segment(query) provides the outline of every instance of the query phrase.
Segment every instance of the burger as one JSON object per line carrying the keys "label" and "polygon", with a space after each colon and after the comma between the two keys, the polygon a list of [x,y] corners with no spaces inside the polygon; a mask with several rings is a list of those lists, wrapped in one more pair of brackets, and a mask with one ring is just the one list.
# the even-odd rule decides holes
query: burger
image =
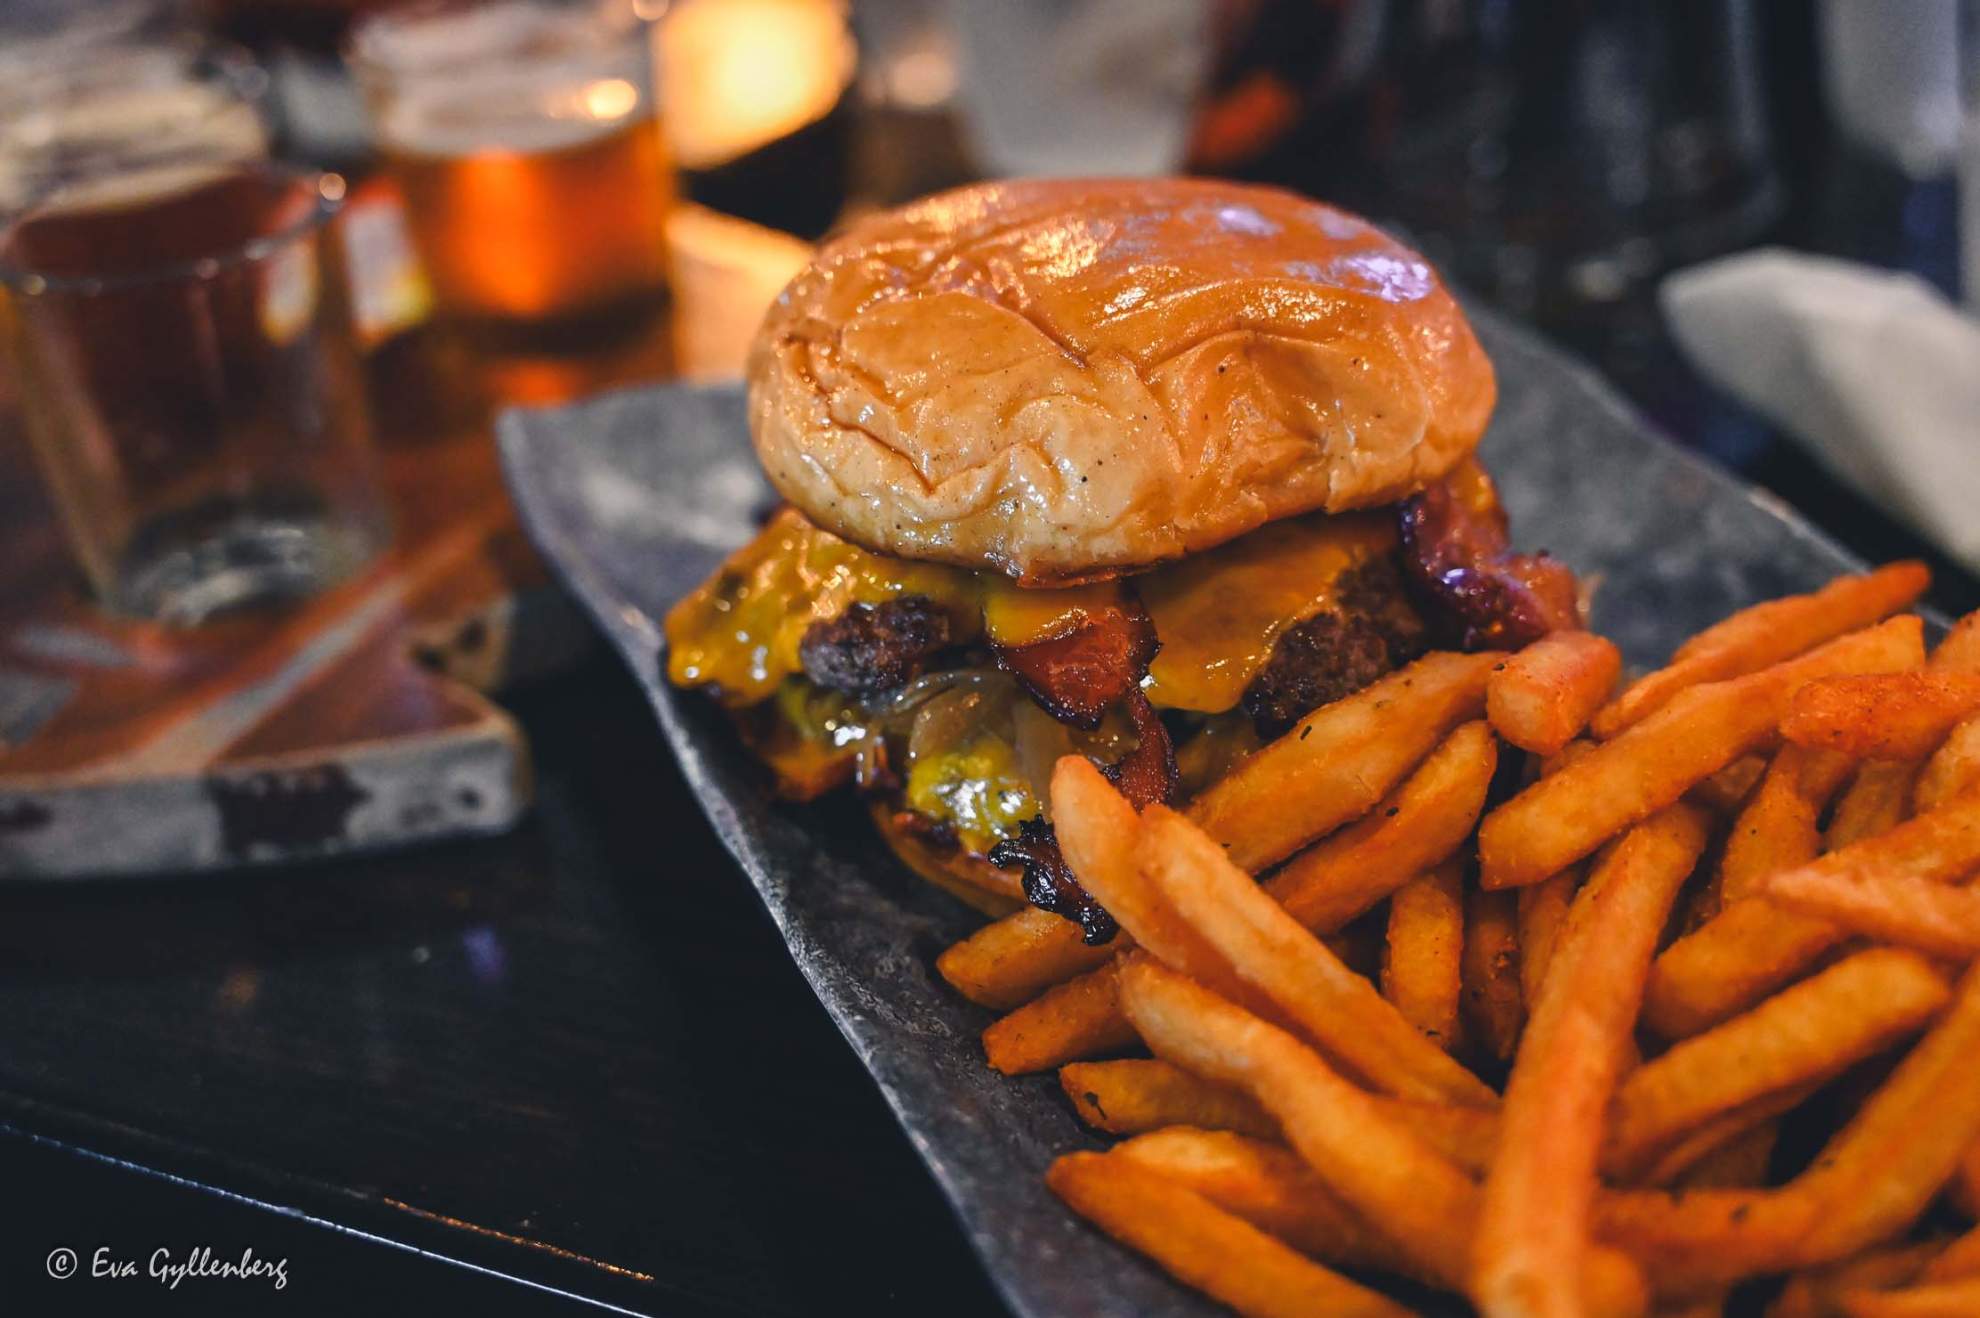
{"label": "burger", "polygon": [[948,192],[855,223],[825,244],[770,308],[748,358],[748,418],[755,449],[784,506],[665,622],[669,679],[719,700],[787,796],[806,800],[849,785],[864,795],[881,832],[913,870],[994,913],[1027,901],[1080,922],[1093,942],[1114,931],[1057,854],[1045,786],[1060,755],[1086,754],[1137,804],[1185,801],[1315,708],[1351,694],[1430,649],[1511,647],[1579,622],[1575,578],[1549,556],[1513,554],[1493,483],[1471,457],[1495,405],[1495,377],[1460,308],[1423,258],[1356,216],[1283,191],[1203,180],[1001,182]]}

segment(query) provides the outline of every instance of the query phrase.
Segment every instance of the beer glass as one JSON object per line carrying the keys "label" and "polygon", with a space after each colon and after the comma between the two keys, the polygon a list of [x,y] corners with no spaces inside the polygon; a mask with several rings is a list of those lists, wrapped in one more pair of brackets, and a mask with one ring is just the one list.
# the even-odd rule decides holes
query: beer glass
{"label": "beer glass", "polygon": [[88,175],[44,195],[0,229],[0,327],[33,449],[49,482],[78,560],[103,603],[118,612],[187,625],[238,606],[310,593],[354,572],[385,543],[386,523],[373,479],[362,385],[329,225],[342,200],[343,180],[254,161],[167,157]]}
{"label": "beer glass", "polygon": [[409,227],[441,316],[474,337],[506,348],[576,348],[648,322],[660,310],[666,285],[664,230],[673,184],[654,108],[650,25],[629,2],[576,4],[539,0],[497,0],[488,4],[432,3],[377,14],[354,30],[349,54],[370,109],[380,151],[403,192]]}

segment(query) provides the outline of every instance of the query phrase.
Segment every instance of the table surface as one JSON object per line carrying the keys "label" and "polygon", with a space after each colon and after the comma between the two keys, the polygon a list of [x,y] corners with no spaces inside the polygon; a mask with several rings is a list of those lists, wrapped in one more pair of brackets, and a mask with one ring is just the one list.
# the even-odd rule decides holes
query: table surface
{"label": "table surface", "polygon": [[[143,1266],[157,1247],[287,1259],[284,1306],[341,1313],[362,1302],[614,1307],[672,1314],[990,1314],[1002,1311],[919,1160],[797,973],[755,898],[687,797],[630,680],[603,654],[508,699],[533,743],[539,803],[511,837],[236,877],[0,887],[0,1187],[0,1294],[27,1296],[26,1313],[68,1310],[80,1288],[163,1301],[161,1286],[87,1276],[96,1248]],[[1930,551],[1666,361],[1627,384],[1674,433],[1745,469],[1869,558]],[[204,1280],[169,1298],[205,1307],[246,1303],[254,1283]],[[1934,601],[1951,612],[1980,605],[1980,585],[1941,562]],[[77,1250],[84,1275],[50,1280],[45,1261],[58,1247]]]}

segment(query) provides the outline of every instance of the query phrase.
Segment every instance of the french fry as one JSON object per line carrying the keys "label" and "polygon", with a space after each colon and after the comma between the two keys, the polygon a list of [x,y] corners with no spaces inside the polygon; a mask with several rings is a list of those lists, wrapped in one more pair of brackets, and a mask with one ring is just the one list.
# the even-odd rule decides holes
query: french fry
{"label": "french fry", "polygon": [[1135,1035],[1120,1010],[1115,963],[1110,963],[1052,988],[1040,997],[993,1022],[981,1035],[987,1060],[994,1069],[1010,1076],[1051,1069],[1068,1061],[1119,1052],[1133,1044]]}
{"label": "french fry", "polygon": [[[1187,914],[1178,911],[1144,874],[1141,858],[1145,819],[1088,758],[1075,754],[1062,757],[1054,766],[1049,787],[1053,819],[1061,851],[1081,884],[1114,917],[1127,937],[1168,964],[1254,1012],[1272,1017],[1275,1008],[1238,975]],[[1216,843],[1186,822],[1180,824],[1229,867]],[[1271,907],[1249,875],[1238,872],[1243,888]],[[1163,813],[1180,822],[1180,817],[1164,809]]]}
{"label": "french fry", "polygon": [[1695,803],[1725,815],[1733,815],[1741,809],[1760,782],[1769,763],[1763,755],[1751,754],[1737,759],[1722,769],[1702,780],[1686,794]]}
{"label": "french fry", "polygon": [[1645,993],[1643,1022],[1665,1039],[1683,1039],[1737,1015],[1807,969],[1846,935],[1831,922],[1785,911],[1755,896],[1730,905],[1697,930],[1678,939],[1656,958]]}
{"label": "french fry", "polygon": [[1582,867],[1574,866],[1538,883],[1517,890],[1517,930],[1523,1005],[1529,1014],[1536,1004],[1563,923],[1583,876]]}
{"label": "french fry", "polygon": [[1679,800],[1690,787],[1772,737],[1794,690],[1817,678],[1841,673],[1897,671],[1917,666],[1923,659],[1922,623],[1915,617],[1900,617],[1834,641],[1801,657],[1740,677],[1690,688],[1659,710],[1553,776],[1543,778],[1487,816],[1479,829],[1480,881],[1487,889],[1520,886],[1538,881],[1586,855],[1630,825]]}
{"label": "french fry", "polygon": [[[1342,1201],[1405,1254],[1414,1272],[1456,1289],[1463,1287],[1479,1192],[1469,1176],[1392,1120],[1369,1095],[1337,1074],[1293,1037],[1144,956],[1130,957],[1122,971],[1123,1004],[1145,1041],[1160,1056],[1207,1077],[1243,1087],[1277,1120],[1289,1143]],[[1594,1259],[1585,1282],[1592,1315],[1639,1313],[1645,1306],[1641,1277],[1628,1260],[1605,1250]]]}
{"label": "french fry", "polygon": [[1781,723],[1782,735],[1791,742],[1860,759],[1920,759],[1931,754],[1957,725],[1980,711],[1980,674],[1924,672],[1843,675],[1813,681],[1794,693]]}
{"label": "french fry", "polygon": [[1757,672],[1884,618],[1916,601],[1929,584],[1929,573],[1921,563],[1896,563],[1860,576],[1838,578],[1814,593],[1762,603],[1741,611],[1693,637],[1674,652],[1672,664],[1637,681],[1595,715],[1591,725],[1598,738],[1609,739],[1655,712],[1685,689]]}
{"label": "french fry", "polygon": [[1980,1313],[1980,1278],[1969,1278],[1889,1291],[1856,1291],[1843,1293],[1838,1299],[1839,1311],[1849,1318],[1969,1318]]}
{"label": "french fry", "polygon": [[1104,1154],[1074,1153],[1060,1157],[1047,1172],[1047,1184],[1077,1212],[1121,1242],[1153,1259],[1180,1281],[1215,1298],[1248,1318],[1300,1318],[1319,1313],[1351,1315],[1355,1318],[1407,1318],[1408,1309],[1328,1269],[1192,1191],[1130,1161]]}
{"label": "french fry", "polygon": [[1765,1184],[1764,1177],[1728,1180],[1717,1177],[1713,1172],[1719,1161],[1752,1136],[1772,1130],[1777,1134],[1778,1118],[1800,1106],[1819,1086],[1810,1084],[1777,1093],[1715,1117],[1674,1142],[1632,1182],[1644,1186],[1748,1188]]}
{"label": "french fry", "polygon": [[[1203,939],[1240,982],[1243,995],[1221,994],[1244,1006],[1246,996],[1264,999],[1273,1014],[1294,1026],[1330,1061],[1378,1091],[1400,1097],[1489,1106],[1496,1105],[1498,1095],[1415,1028],[1361,976],[1349,969],[1231,860],[1213,839],[1178,813],[1153,804],[1143,812],[1136,862],[1163,902]],[[1188,973],[1189,967],[1163,957],[1173,968]]]}
{"label": "french fry", "polygon": [[[1330,933],[1385,897],[1407,878],[1440,862],[1464,841],[1475,823],[1496,763],[1495,744],[1482,721],[1446,738],[1442,733],[1481,710],[1490,655],[1433,655],[1352,697],[1317,711],[1284,737],[1245,762],[1242,782],[1207,792],[1189,807],[1190,816],[1229,848],[1235,864],[1256,871],[1296,849],[1298,842],[1262,847],[1252,828],[1252,810],[1292,813],[1303,808],[1291,794],[1295,775],[1309,774],[1304,789],[1324,794],[1341,789],[1296,827],[1279,819],[1278,832],[1317,836],[1365,813],[1369,817],[1311,849],[1283,869],[1274,888],[1308,926]],[[1007,1010],[1108,962],[1119,948],[1088,946],[1075,922],[1031,907],[989,924],[942,953],[936,968],[960,993],[981,1005]],[[1377,799],[1405,774],[1410,776],[1385,800]],[[1395,718],[1396,741],[1381,720]]]}
{"label": "french fry", "polygon": [[[1766,1116],[1702,1154],[1694,1161],[1672,1174],[1671,1181],[1687,1189],[1726,1188],[1757,1188],[1765,1185],[1780,1135],[1780,1120]],[[1797,1105],[1807,1095],[1797,1092],[1793,1097]]]}
{"label": "french fry", "polygon": [[1422,1143],[1474,1176],[1483,1176],[1498,1145],[1498,1115],[1496,1109],[1370,1095],[1376,1107],[1396,1125],[1412,1134]]}
{"label": "french fry", "polygon": [[1954,729],[1942,746],[1931,756],[1917,778],[1912,799],[1912,808],[1921,814],[1935,810],[1958,795],[1980,785],[1980,719],[1970,719]]}
{"label": "french fry", "polygon": [[1486,686],[1486,712],[1492,726],[1507,742],[1544,757],[1556,754],[1586,726],[1589,719],[1610,695],[1621,672],[1621,654],[1611,641],[1587,631],[1563,631],[1544,636],[1500,663],[1491,674]]}
{"label": "french fry", "polygon": [[986,925],[944,951],[936,960],[937,970],[950,985],[972,1002],[1003,1011],[1032,1000],[1045,990],[1110,961],[1117,950],[1112,944],[1086,945],[1077,923],[1032,906]]}
{"label": "french fry", "polygon": [[1095,1129],[1121,1135],[1136,1135],[1176,1125],[1277,1139],[1277,1124],[1241,1090],[1211,1082],[1158,1059],[1122,1059],[1110,1061],[1069,1063],[1059,1071],[1061,1085],[1081,1120]]}
{"label": "french fry", "polygon": [[1922,957],[1894,949],[1871,949],[1854,955],[1771,998],[1744,1015],[1680,1043],[1634,1071],[1617,1090],[1603,1153],[1603,1169],[1618,1180],[1633,1180],[1678,1138],[1733,1110],[1835,1075],[1925,1025],[1947,1003],[1951,992],[1939,972]]}
{"label": "french fry", "polygon": [[[1322,934],[1335,932],[1419,872],[1442,861],[1464,841],[1480,811],[1495,765],[1494,741],[1482,721],[1457,728],[1369,818],[1341,831],[1299,856],[1263,886],[1299,920]],[[1117,1049],[1131,1034],[1111,990],[1111,964],[1103,964],[1012,1011],[984,1033],[985,1046],[998,1068],[1013,1073],[1050,1068]],[[1063,927],[1063,943],[1078,943],[1078,926],[1056,916],[1044,917]],[[1048,956],[1064,955],[1048,940],[1040,940]]]}
{"label": "french fry", "polygon": [[1949,1242],[1919,1273],[1920,1279],[1929,1282],[1954,1280],[1980,1275],[1980,1228],[1975,1228]]}
{"label": "french fry", "polygon": [[1485,801],[1497,763],[1496,742],[1482,720],[1457,727],[1401,787],[1360,820],[1294,857],[1264,887],[1301,924],[1321,934],[1334,933],[1382,900],[1410,878],[1446,860],[1470,835]]}
{"label": "french fry", "polygon": [[1957,620],[1934,650],[1929,662],[1932,668],[1943,671],[1980,672],[1980,609]]}
{"label": "french fry", "polygon": [[1858,841],[1887,832],[1905,820],[1920,766],[1909,761],[1871,761],[1862,765],[1836,804],[1824,841],[1824,850],[1840,850]]}
{"label": "french fry", "polygon": [[1915,1280],[1943,1245],[1941,1239],[1876,1248],[1826,1267],[1804,1271],[1791,1278],[1766,1311],[1766,1318],[1834,1318],[1839,1313],[1838,1300],[1844,1294],[1865,1289],[1880,1290],[1903,1286]]}
{"label": "french fry", "polygon": [[1380,979],[1382,993],[1407,1021],[1446,1051],[1456,1051],[1459,1044],[1459,1006],[1464,925],[1461,869],[1448,861],[1401,886],[1390,899],[1384,956]]}
{"label": "french fry", "polygon": [[1747,801],[1727,839],[1719,869],[1721,901],[1729,902],[1753,895],[1755,882],[1771,873],[1809,862],[1819,854],[1822,840],[1819,818],[1854,766],[1849,757],[1788,744],[1776,754],[1754,795]]}
{"label": "french fry", "polygon": [[1512,1061],[1526,1018],[1521,975],[1517,899],[1511,892],[1488,892],[1473,887],[1466,893],[1466,922],[1462,963],[1463,1004],[1467,1038],[1478,1052],[1502,1064]]}
{"label": "french fry", "polygon": [[1950,1190],[1951,1201],[1971,1220],[1980,1220],[1980,1141],[1964,1154]]}
{"label": "french fry", "polygon": [[1310,1256],[1331,1264],[1411,1275],[1410,1259],[1357,1217],[1296,1154],[1280,1144],[1223,1131],[1175,1127],[1151,1132],[1123,1142],[1110,1151],[1110,1157],[1129,1161],[1189,1189]]}
{"label": "french fry", "polygon": [[1857,841],[1804,866],[1772,877],[1779,880],[1787,873],[1813,873],[1852,881],[1891,875],[1943,880],[1958,878],[1980,864],[1980,794],[1962,796],[1932,812],[1915,817],[1881,835]]}
{"label": "french fry", "polygon": [[1229,850],[1231,860],[1242,869],[1256,873],[1368,811],[1437,745],[1449,730],[1483,711],[1485,682],[1501,653],[1457,654],[1433,653],[1351,696],[1315,710],[1283,736],[1258,751],[1191,803],[1190,816]]}
{"label": "french fry", "polygon": [[1764,884],[1765,897],[1784,908],[1826,920],[1872,939],[1899,944],[1959,963],[1980,956],[1980,890],[1950,887],[1936,881],[1898,874],[1886,874],[1855,880],[1807,867],[1771,876]]}
{"label": "french fry", "polygon": [[1590,1209],[1595,1196],[1604,1115],[1623,1064],[1656,943],[1675,900],[1707,843],[1707,820],[1695,808],[1679,804],[1628,833],[1599,861],[1573,904],[1508,1083],[1497,1152],[1487,1179],[1472,1258],[1472,1296],[1486,1315],[1573,1315],[1584,1311],[1578,1288],[1590,1242]]}

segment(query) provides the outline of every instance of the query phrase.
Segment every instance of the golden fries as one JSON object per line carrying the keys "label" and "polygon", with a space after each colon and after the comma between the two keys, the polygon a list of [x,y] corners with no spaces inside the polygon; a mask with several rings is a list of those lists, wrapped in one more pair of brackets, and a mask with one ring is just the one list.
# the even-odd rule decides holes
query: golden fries
{"label": "golden fries", "polygon": [[1522,999],[1526,1012],[1530,1013],[1535,1005],[1560,932],[1573,898],[1583,879],[1582,867],[1574,866],[1538,883],[1517,890],[1517,938]]}
{"label": "golden fries", "polygon": [[1628,833],[1602,858],[1575,899],[1508,1083],[1497,1152],[1487,1179],[1472,1259],[1472,1296],[1485,1314],[1573,1315],[1585,1311],[1579,1289],[1590,1242],[1590,1207],[1595,1196],[1603,1117],[1623,1063],[1655,945],[1679,891],[1707,844],[1706,819],[1693,807],[1677,805]]}
{"label": "golden fries", "polygon": [[1889,1291],[1848,1291],[1838,1297],[1839,1310],[1849,1318],[1969,1318],[1980,1311],[1980,1277]]}
{"label": "golden fries", "polygon": [[1408,879],[1447,859],[1472,831],[1484,803],[1497,762],[1496,748],[1486,724],[1479,722],[1459,726],[1396,792],[1376,806],[1365,818],[1312,847],[1288,863],[1264,885],[1298,922],[1317,933],[1333,933],[1382,900]]}
{"label": "golden fries", "polygon": [[[1107,947],[1086,947],[1072,923],[1028,910],[998,921],[941,954],[940,972],[973,1000],[1010,1011],[983,1033],[990,1064],[1012,1073],[1050,1068],[1082,1122],[1125,1141],[1106,1153],[1061,1157],[1049,1181],[1075,1210],[1195,1287],[1246,1313],[1402,1311],[1327,1264],[1463,1292],[1485,1318],[1645,1315],[1716,1315],[1755,1277],[1786,1278],[1769,1316],[1980,1314],[1980,1236],[1916,1240],[1928,1210],[1980,1215],[1980,813],[1980,613],[1964,620],[1927,659],[1920,619],[1889,616],[1923,589],[1923,569],[1903,563],[1728,618],[1593,715],[1594,741],[1575,739],[1615,677],[1614,647],[1587,634],[1554,635],[1512,656],[1437,655],[1311,715],[1181,812],[1155,804],[1138,813],[1091,762],[1069,756],[1054,769],[1049,810],[1068,866],[1123,930]],[[1480,820],[1503,741],[1542,759],[1539,777]],[[1451,1055],[1512,1065],[1504,1098]],[[1803,1147],[1813,1120],[1828,1142],[1797,1175],[1775,1160]],[[1879,1083],[1879,1060],[1913,1040]]]}
{"label": "golden fries", "polygon": [[1051,1069],[1068,1061],[1120,1052],[1132,1044],[1135,1038],[1120,1009],[1115,964],[1110,963],[1057,986],[995,1022],[981,1035],[986,1057],[993,1068],[1009,1076]]}
{"label": "golden fries", "polygon": [[1580,732],[1610,694],[1621,671],[1621,654],[1609,640],[1588,632],[1555,632],[1533,643],[1501,663],[1486,682],[1486,714],[1494,730],[1512,745],[1546,757],[1557,753]]}
{"label": "golden fries", "polygon": [[1359,1219],[1298,1156],[1284,1146],[1228,1132],[1177,1127],[1157,1131],[1128,1140],[1109,1152],[1111,1157],[1128,1160],[1185,1187],[1305,1253],[1324,1262],[1410,1275],[1411,1265],[1403,1254]]}
{"label": "golden fries", "polygon": [[[1374,1089],[1399,1097],[1490,1106],[1498,1101],[1492,1090],[1420,1033],[1366,979],[1352,971],[1231,861],[1215,841],[1180,815],[1157,805],[1144,811],[1137,858],[1142,872],[1183,922],[1193,926],[1221,959],[1219,969],[1237,976],[1244,993],[1223,995],[1244,1006],[1249,995],[1269,1003],[1267,1013],[1291,1024],[1329,1060]],[[1164,956],[1171,967],[1189,974],[1191,968]],[[1215,982],[1191,975],[1214,990]]]}
{"label": "golden fries", "polygon": [[1889,874],[1855,880],[1814,870],[1810,867],[1771,876],[1763,889],[1768,899],[1787,908],[1830,921],[1865,936],[1910,947],[1953,961],[1964,962],[1980,955],[1980,892],[1969,888],[1951,888],[1928,879]]}
{"label": "golden fries", "polygon": [[1480,1055],[1502,1064],[1511,1062],[1525,1023],[1525,1002],[1520,971],[1516,896],[1512,893],[1488,892],[1474,888],[1466,896],[1466,923],[1461,965],[1463,1010],[1468,1041]]}
{"label": "golden fries", "polygon": [[1685,1041],[1635,1070],[1619,1088],[1612,1108],[1602,1167],[1612,1177],[1625,1182],[1639,1176],[1672,1142],[1724,1114],[1833,1075],[1926,1024],[1948,1001],[1951,993],[1938,971],[1924,958],[1894,949],[1868,949],[1769,999],[1747,1014]]}
{"label": "golden fries", "polygon": [[1123,1059],[1110,1061],[1069,1063],[1059,1070],[1060,1083],[1081,1120],[1095,1129],[1115,1134],[1135,1135],[1171,1126],[1186,1126],[1277,1139],[1277,1124],[1242,1091],[1210,1081],[1156,1059]]}
{"label": "golden fries", "polygon": [[1970,719],[1953,730],[1944,743],[1925,764],[1916,781],[1911,806],[1920,814],[1937,809],[1958,795],[1980,785],[1980,719]]}
{"label": "golden fries", "polygon": [[1118,1239],[1154,1259],[1175,1277],[1227,1304],[1248,1318],[1304,1318],[1317,1313],[1351,1315],[1357,1318],[1408,1318],[1409,1310],[1311,1260],[1192,1191],[1129,1160],[1101,1154],[1075,1153],[1062,1156],[1047,1173],[1047,1184],[1076,1211]]}
{"label": "golden fries", "polygon": [[1608,740],[1653,713],[1684,689],[1756,672],[1895,613],[1918,599],[1929,583],[1929,574],[1921,563],[1897,563],[1860,576],[1840,578],[1813,594],[1767,602],[1739,612],[1692,638],[1674,652],[1672,664],[1637,681],[1593,718],[1592,727],[1597,736]]}
{"label": "golden fries", "polygon": [[[1279,1123],[1289,1142],[1335,1194],[1406,1255],[1412,1270],[1454,1288],[1461,1287],[1478,1200],[1477,1187],[1461,1169],[1431,1150],[1293,1037],[1143,956],[1134,956],[1122,968],[1123,1002],[1134,1024],[1157,1054],[1208,1077],[1243,1086]],[[1591,1314],[1639,1314],[1645,1306],[1641,1278],[1625,1258],[1604,1251],[1593,1259],[1585,1281]]]}
{"label": "golden fries", "polygon": [[1836,640],[1806,655],[1739,678],[1690,688],[1660,710],[1554,775],[1542,779],[1488,815],[1480,828],[1481,882],[1490,889],[1537,882],[1586,855],[1630,825],[1679,800],[1690,787],[1774,735],[1788,697],[1806,682],[1835,673],[1896,671],[1917,666],[1923,659],[1922,625],[1916,617],[1902,617]]}
{"label": "golden fries", "polygon": [[1464,927],[1462,872],[1456,864],[1448,861],[1403,885],[1391,896],[1380,982],[1381,991],[1404,1018],[1447,1052],[1455,1051],[1460,1043],[1459,1008]]}
{"label": "golden fries", "polygon": [[1821,848],[1820,816],[1854,766],[1848,757],[1789,744],[1782,747],[1767,770],[1756,793],[1747,801],[1727,840],[1719,871],[1721,901],[1732,902],[1753,894],[1756,881],[1772,873],[1814,860]]}
{"label": "golden fries", "polygon": [[1032,906],[990,923],[944,951],[935,961],[939,974],[965,997],[983,1006],[1006,1009],[1028,1002],[1049,988],[1110,961],[1117,950],[1111,945],[1086,945],[1078,924]]}
{"label": "golden fries", "polygon": [[1857,758],[1916,759],[1929,755],[1957,725],[1980,710],[1980,675],[1934,672],[1841,675],[1812,682],[1795,692],[1781,723],[1782,735],[1792,742]]}
{"label": "golden fries", "polygon": [[1433,653],[1349,697],[1314,711],[1283,736],[1258,751],[1191,804],[1191,817],[1229,850],[1231,860],[1242,869],[1255,873],[1367,812],[1436,746],[1450,729],[1483,711],[1485,681],[1502,654]]}

